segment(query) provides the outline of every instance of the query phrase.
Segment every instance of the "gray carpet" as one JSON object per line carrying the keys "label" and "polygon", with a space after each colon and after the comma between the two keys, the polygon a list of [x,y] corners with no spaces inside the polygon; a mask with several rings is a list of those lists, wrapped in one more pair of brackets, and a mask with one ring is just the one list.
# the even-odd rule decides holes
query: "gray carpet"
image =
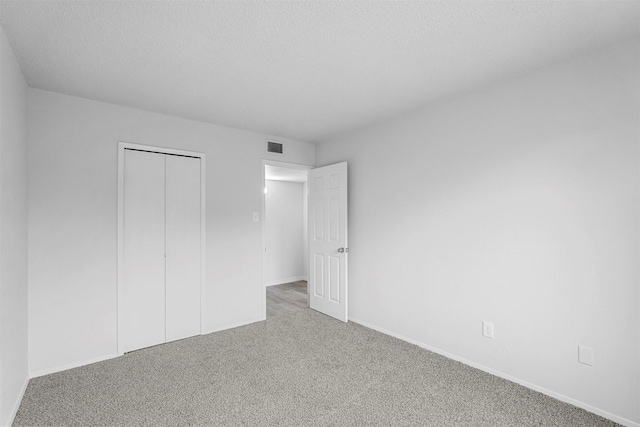
{"label": "gray carpet", "polygon": [[187,339],[130,353],[118,358],[38,378],[31,380],[13,425],[240,425],[263,426],[278,425],[305,426],[346,425],[497,426],[611,426],[616,424],[593,414],[412,345],[353,323],[344,324],[308,309],[235,329]]}

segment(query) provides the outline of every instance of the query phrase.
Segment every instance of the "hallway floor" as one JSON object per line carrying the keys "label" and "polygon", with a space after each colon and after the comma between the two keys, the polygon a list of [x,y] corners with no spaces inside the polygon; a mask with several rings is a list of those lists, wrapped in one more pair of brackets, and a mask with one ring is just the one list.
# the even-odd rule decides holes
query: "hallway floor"
{"label": "hallway floor", "polygon": [[308,301],[307,282],[303,280],[279,285],[270,286],[266,288],[267,311],[267,318],[295,312],[309,307]]}

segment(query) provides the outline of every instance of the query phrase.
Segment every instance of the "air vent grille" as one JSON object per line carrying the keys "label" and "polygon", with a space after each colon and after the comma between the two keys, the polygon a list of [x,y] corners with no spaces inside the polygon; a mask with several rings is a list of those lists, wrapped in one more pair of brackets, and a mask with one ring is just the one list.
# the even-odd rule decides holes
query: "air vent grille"
{"label": "air vent grille", "polygon": [[281,143],[271,141],[267,141],[267,152],[272,153],[283,154],[283,144]]}

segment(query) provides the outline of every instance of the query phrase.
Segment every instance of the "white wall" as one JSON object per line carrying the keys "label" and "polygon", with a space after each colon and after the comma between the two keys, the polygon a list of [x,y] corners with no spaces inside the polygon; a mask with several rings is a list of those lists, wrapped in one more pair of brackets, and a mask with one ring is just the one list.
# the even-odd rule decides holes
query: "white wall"
{"label": "white wall", "polygon": [[[352,319],[406,338],[518,380],[622,421],[640,423],[640,155],[639,42],[635,40],[576,58],[432,106],[414,114],[318,145],[316,154],[318,166],[345,160],[349,162],[350,315]],[[577,363],[578,344],[594,348],[595,365],[591,367]],[[481,337],[482,320],[495,323],[495,340]]]}
{"label": "white wall", "polygon": [[15,415],[28,380],[27,355],[27,171],[27,85],[4,33],[0,29],[0,207],[0,425],[9,425]]}
{"label": "white wall", "polygon": [[262,158],[311,165],[315,162],[314,145],[286,140],[286,155],[267,155],[265,148],[265,135],[167,116],[38,90],[30,89],[28,108],[29,221],[29,370],[36,375],[112,356],[117,352],[116,318],[117,142],[121,141],[202,152],[206,153],[207,230],[206,315],[205,333],[262,319],[262,223],[252,221],[252,213],[262,211]]}
{"label": "white wall", "polygon": [[265,197],[265,241],[266,245],[265,260],[265,281],[267,286],[281,284],[302,279],[306,280],[307,275],[305,267],[305,232],[304,225],[305,219],[303,209],[305,203],[303,183],[271,180],[266,180],[265,185],[269,192]]}

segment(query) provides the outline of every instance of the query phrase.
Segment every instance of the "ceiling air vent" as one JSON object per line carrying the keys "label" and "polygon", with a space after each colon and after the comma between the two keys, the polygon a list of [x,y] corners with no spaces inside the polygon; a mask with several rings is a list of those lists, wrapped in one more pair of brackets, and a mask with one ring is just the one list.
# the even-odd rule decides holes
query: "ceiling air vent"
{"label": "ceiling air vent", "polygon": [[281,143],[271,141],[267,141],[267,152],[272,153],[283,154],[283,144]]}

